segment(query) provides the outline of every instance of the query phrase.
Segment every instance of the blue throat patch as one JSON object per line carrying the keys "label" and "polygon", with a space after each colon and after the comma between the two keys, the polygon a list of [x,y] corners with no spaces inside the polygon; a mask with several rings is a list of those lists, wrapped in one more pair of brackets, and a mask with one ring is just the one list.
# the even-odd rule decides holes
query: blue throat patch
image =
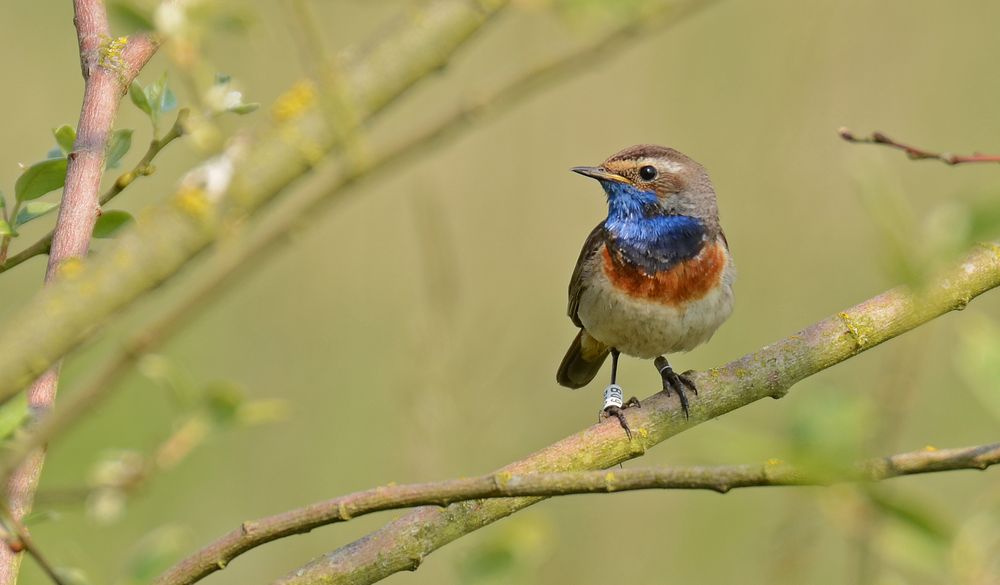
{"label": "blue throat patch", "polygon": [[610,181],[601,183],[608,195],[609,214],[604,224],[608,236],[606,243],[613,258],[640,268],[649,275],[668,270],[679,263],[697,256],[704,246],[705,226],[695,217],[666,214],[654,193],[640,190],[632,186]]}

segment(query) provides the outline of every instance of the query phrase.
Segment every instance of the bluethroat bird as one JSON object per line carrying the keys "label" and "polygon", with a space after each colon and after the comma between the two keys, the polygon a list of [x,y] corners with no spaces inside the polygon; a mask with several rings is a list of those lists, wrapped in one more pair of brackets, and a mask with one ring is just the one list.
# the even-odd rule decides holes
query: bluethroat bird
{"label": "bluethroat bird", "polygon": [[607,193],[608,215],[587,237],[570,281],[568,315],[579,330],[557,371],[558,384],[574,389],[584,387],[596,376],[609,353],[612,357],[611,384],[605,391],[604,417],[616,416],[628,436],[632,437],[622,410],[640,404],[635,397],[623,402],[621,388],[617,384],[617,368],[620,353],[654,361],[666,393],[677,392],[684,415],[688,415],[687,391],[698,392],[690,378],[674,371],[663,354],[687,351],[707,341],[732,312],[734,267],[725,235],[720,225],[715,190],[703,166],[675,149],[652,145],[636,145],[613,155],[599,166],[574,167],[571,171],[596,179]]}

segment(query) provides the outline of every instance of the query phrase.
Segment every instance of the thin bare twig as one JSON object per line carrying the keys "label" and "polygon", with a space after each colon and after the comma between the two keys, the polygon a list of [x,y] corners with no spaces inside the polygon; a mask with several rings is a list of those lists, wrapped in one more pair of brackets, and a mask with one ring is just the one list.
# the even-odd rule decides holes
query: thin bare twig
{"label": "thin bare twig", "polygon": [[897,141],[880,132],[874,132],[870,137],[858,137],[846,127],[838,129],[838,134],[846,141],[856,143],[876,144],[886,146],[904,151],[909,158],[915,160],[938,160],[949,165],[956,165],[966,163],[1000,163],[1000,155],[974,153],[970,155],[959,155],[945,152],[940,153],[927,150]]}
{"label": "thin bare twig", "polygon": [[[57,279],[60,269],[67,260],[83,257],[87,252],[99,210],[98,192],[104,168],[107,146],[120,100],[137,74],[156,51],[157,43],[151,36],[142,35],[129,39],[111,39],[105,7],[101,0],[74,0],[74,17],[78,38],[82,71],[85,82],[83,102],[73,150],[68,156],[66,180],[45,277],[46,286]],[[7,478],[5,493],[13,521],[18,522],[30,511],[44,459],[44,449],[36,449],[29,454],[22,465]],[[58,361],[34,381],[28,391],[28,406],[36,422],[50,411],[54,403],[59,373]],[[0,548],[0,585],[13,585],[17,579],[21,556],[6,548]]]}
{"label": "thin bare twig", "polygon": [[847,481],[878,481],[898,476],[961,469],[983,469],[1000,462],[1000,443],[988,445],[942,450],[922,450],[856,463],[851,471],[823,475],[780,462],[770,461],[764,464],[708,467],[658,467],[603,471],[522,474],[498,473],[477,477],[418,484],[389,485],[347,495],[261,519],[243,522],[239,527],[180,562],[155,580],[155,585],[189,585],[224,567],[236,557],[258,546],[291,535],[307,532],[324,525],[346,521],[372,512],[429,505],[444,506],[461,501],[506,497],[531,497],[657,489],[700,489],[725,493],[732,489],[756,486],[784,486],[825,485]]}
{"label": "thin bare twig", "polygon": [[41,551],[31,537],[28,530],[20,520],[14,517],[10,510],[4,505],[0,511],[3,517],[2,523],[6,531],[5,538],[6,547],[14,554],[23,552],[31,556],[42,571],[56,585],[67,585],[60,575],[55,567]]}
{"label": "thin bare twig", "polygon": [[[152,161],[170,143],[184,134],[185,130],[185,124],[190,111],[186,107],[179,111],[172,127],[160,139],[153,139],[143,157],[134,165],[132,169],[120,175],[111,186],[101,196],[99,201],[102,207],[116,197],[135,181],[139,177],[152,175],[155,171]],[[0,263],[0,274],[36,256],[48,254],[51,247],[54,231],[47,234],[8,259]]]}
{"label": "thin bare twig", "polygon": [[242,248],[223,252],[205,281],[194,288],[165,314],[130,339],[87,385],[68,396],[59,409],[33,431],[11,445],[0,462],[0,477],[36,446],[46,443],[65,430],[113,391],[121,379],[142,356],[160,347],[243,276],[265,264],[265,259],[281,250],[283,245],[309,221],[319,217],[329,204],[343,196],[361,181],[376,177],[381,170],[392,169],[397,173],[401,165],[432,153],[475,123],[481,123],[499,115],[515,105],[572,74],[583,71],[596,60],[609,58],[642,36],[679,22],[711,3],[670,4],[615,28],[602,37],[567,54],[533,67],[499,88],[470,101],[424,131],[412,136],[388,151],[368,157],[362,166],[355,166],[307,194],[287,213],[263,228],[263,232]]}

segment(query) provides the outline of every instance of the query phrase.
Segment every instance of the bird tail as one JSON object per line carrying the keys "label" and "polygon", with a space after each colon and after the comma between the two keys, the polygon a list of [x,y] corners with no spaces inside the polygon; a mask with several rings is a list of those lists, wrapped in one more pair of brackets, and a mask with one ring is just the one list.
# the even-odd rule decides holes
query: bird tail
{"label": "bird tail", "polygon": [[558,369],[556,378],[558,383],[563,386],[574,389],[580,388],[586,385],[597,375],[609,352],[610,348],[590,336],[586,331],[581,329],[569,348]]}

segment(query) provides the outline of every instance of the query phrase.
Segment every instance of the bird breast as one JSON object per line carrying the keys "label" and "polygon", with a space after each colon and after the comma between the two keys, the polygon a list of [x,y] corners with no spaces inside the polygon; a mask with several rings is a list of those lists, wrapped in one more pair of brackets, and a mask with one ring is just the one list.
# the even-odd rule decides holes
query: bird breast
{"label": "bird breast", "polygon": [[700,252],[692,258],[678,262],[669,268],[648,274],[640,267],[614,259],[606,246],[601,253],[602,266],[601,271],[612,286],[630,297],[676,307],[701,299],[711,290],[719,285],[723,271],[727,263],[727,250],[718,241],[713,244],[704,246]]}
{"label": "bird breast", "polygon": [[579,317],[586,330],[598,340],[627,354],[643,358],[689,350],[706,341],[731,313],[733,304],[732,287],[734,272],[727,248],[719,239],[707,245],[694,257],[678,262],[667,269],[649,275],[639,267],[619,260],[604,246],[592,257],[588,283],[580,298]]}

